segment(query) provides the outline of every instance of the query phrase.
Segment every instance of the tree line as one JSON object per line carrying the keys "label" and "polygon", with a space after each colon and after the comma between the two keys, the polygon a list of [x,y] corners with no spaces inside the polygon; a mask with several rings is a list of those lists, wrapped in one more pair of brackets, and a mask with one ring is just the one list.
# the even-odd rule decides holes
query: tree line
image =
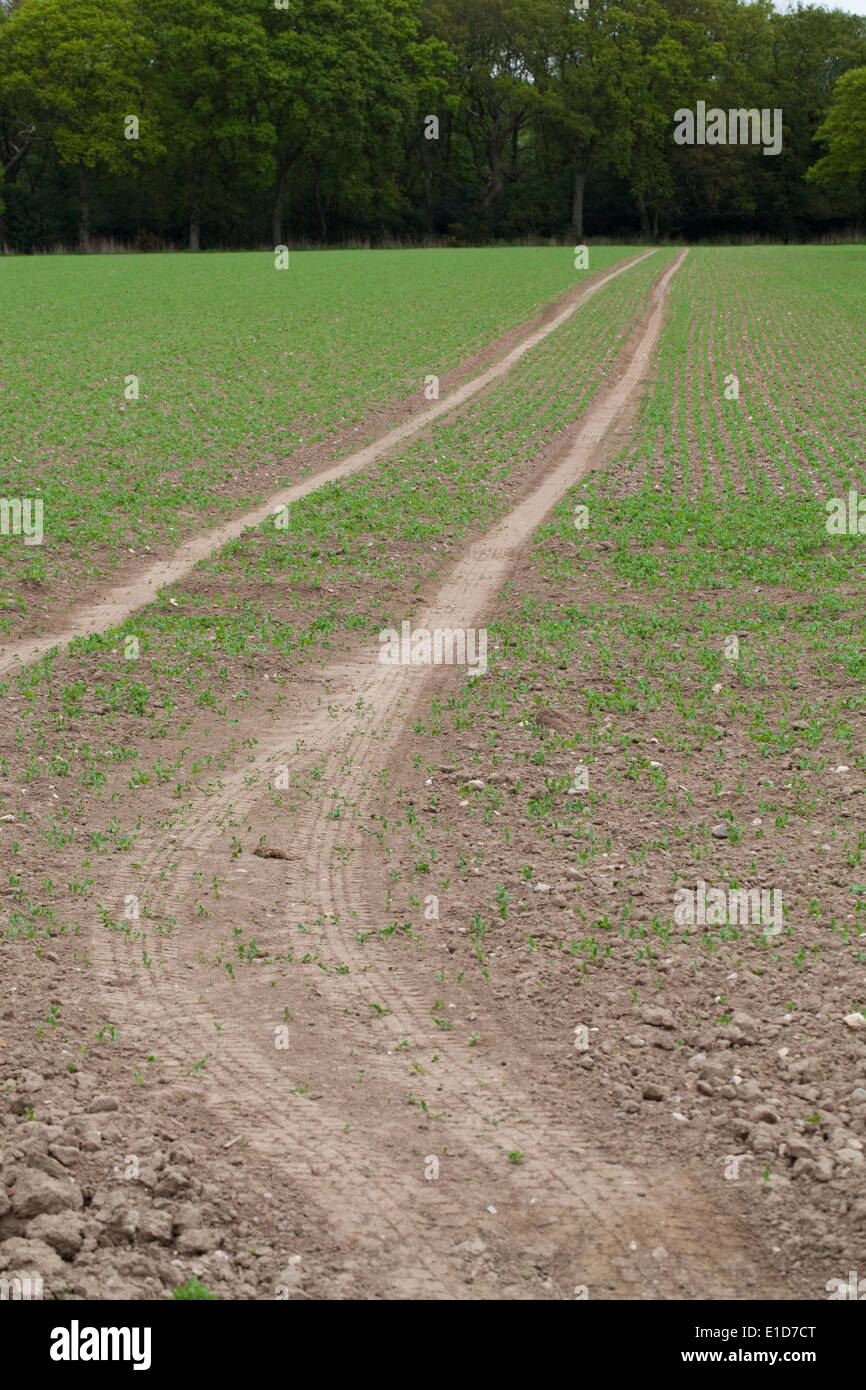
{"label": "tree line", "polygon": [[[75,244],[87,251],[102,237],[143,249],[259,246],[292,242],[481,242],[527,238],[763,236],[794,239],[846,232],[866,224],[866,18],[802,3],[780,14],[769,0],[316,0],[0,0],[0,245],[17,252]],[[676,113],[710,110],[780,112],[780,148],[774,154],[755,143],[677,142]]]}

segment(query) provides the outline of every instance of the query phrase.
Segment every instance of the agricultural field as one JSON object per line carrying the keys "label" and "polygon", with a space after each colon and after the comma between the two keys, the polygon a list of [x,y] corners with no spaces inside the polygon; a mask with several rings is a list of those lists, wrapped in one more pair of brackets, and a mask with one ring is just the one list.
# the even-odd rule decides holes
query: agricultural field
{"label": "agricultural field", "polygon": [[[626,444],[611,443],[594,474],[573,489],[536,533],[498,601],[489,675],[449,702],[427,704],[401,742],[403,763],[423,751],[423,765],[402,792],[417,811],[387,843],[402,886],[398,918],[425,862],[448,887],[448,909],[467,925],[448,945],[452,980],[466,970],[480,1038],[523,1055],[540,1054],[559,1083],[554,1113],[563,1127],[598,1137],[605,1163],[640,1152],[636,1173],[657,1192],[686,1181],[690,1197],[679,1219],[718,1230],[713,1291],[744,1260],[719,1212],[732,1212],[771,1259],[749,1288],[750,1296],[818,1298],[863,1257],[866,1209],[862,1194],[866,1077],[862,1024],[866,999],[866,783],[863,615],[864,561],[858,534],[827,534],[828,500],[865,484],[863,250],[828,259],[803,251],[691,252],[674,282],[653,378]],[[725,894],[773,889],[772,922],[713,920],[708,899],[713,887]],[[517,1117],[521,1101],[499,1113],[531,1163],[549,1163],[551,1143],[539,1116]],[[665,1241],[663,1254],[633,1259],[634,1297],[645,1280],[678,1288],[687,1262]],[[562,1061],[575,1021],[589,1030],[588,1046]],[[739,376],[739,400],[724,398],[728,373]],[[825,358],[828,341],[846,341],[846,357]],[[706,921],[697,920],[698,883],[706,885]],[[383,796],[381,814],[392,823],[398,800]],[[588,511],[588,526],[575,531],[579,507]],[[562,1269],[561,1288],[581,1271]]]}
{"label": "agricultural field", "polygon": [[[509,332],[589,277],[563,250],[469,250],[457,258],[444,251],[292,253],[287,270],[276,269],[274,254],[217,254],[200,263],[181,257],[119,256],[108,263],[52,258],[7,261],[0,270],[4,311],[0,335],[0,433],[4,496],[40,500],[49,543],[6,546],[0,588],[0,636],[47,629],[67,607],[101,591],[123,564],[124,575],[138,573],[185,538],[246,510],[425,407],[425,378],[436,375],[443,393],[501,350]],[[635,255],[627,248],[601,248],[592,258],[595,272]]]}
{"label": "agricultural field", "polygon": [[[46,522],[41,546],[3,535],[0,695],[1,1274],[37,1272],[54,1298],[818,1299],[866,1258],[866,784],[862,540],[848,496],[865,486],[866,246],[831,248],[594,248],[580,273],[569,249],[298,254],[284,277],[256,255],[111,259],[0,262],[13,312],[4,328],[4,496],[42,496]],[[444,397],[551,319],[552,301],[577,307],[490,384],[348,476],[324,482],[208,553],[117,623],[87,625],[83,604],[197,533],[243,513],[425,409],[424,378],[439,375]],[[484,635],[483,662],[387,664],[382,635],[403,627]],[[16,641],[63,626],[73,639],[16,663]],[[127,374],[140,377],[139,400],[123,401]]]}

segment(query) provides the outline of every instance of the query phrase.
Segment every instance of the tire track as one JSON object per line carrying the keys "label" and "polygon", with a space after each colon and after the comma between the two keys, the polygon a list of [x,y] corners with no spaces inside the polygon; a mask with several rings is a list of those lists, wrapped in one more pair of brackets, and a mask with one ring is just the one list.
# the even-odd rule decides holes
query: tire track
{"label": "tire track", "polygon": [[[376,930],[378,914],[365,912],[373,876],[383,871],[365,852],[362,806],[384,764],[395,764],[400,732],[413,712],[452,673],[382,666],[373,651],[329,670],[326,702],[301,701],[295,729],[257,729],[256,780],[249,764],[227,779],[219,797],[220,817],[209,812],[176,849],[172,844],[147,856],[146,882],[155,891],[180,851],[188,860],[175,889],[194,873],[224,870],[226,853],[218,821],[254,819],[263,830],[273,821],[259,778],[273,779],[277,763],[302,779],[318,766],[317,799],[311,797],[292,828],[292,859],[270,878],[272,897],[236,885],[225,906],[241,920],[285,890],[328,920],[320,940],[350,971],[320,981],[324,1018],[340,1019],[338,1056],[332,1042],[322,1058],[300,1043],[301,1065],[327,1069],[327,1094],[312,1102],[276,1089],[273,1046],[260,989],[238,982],[217,987],[210,1003],[232,1022],[201,1079],[209,1105],[234,1128],[252,1125],[251,1146],[302,1185],[350,1249],[382,1250],[376,1296],[466,1297],[466,1280],[452,1252],[462,1236],[476,1234],[490,1204],[503,1213],[498,1225],[488,1222],[491,1249],[506,1238],[534,1259],[556,1261],[559,1295],[570,1296],[568,1280],[605,1290],[608,1297],[633,1296],[635,1279],[648,1281],[651,1273],[630,1250],[664,1242],[673,1248],[669,1289],[702,1290],[707,1269],[704,1224],[712,1221],[718,1268],[713,1269],[716,1296],[738,1297],[746,1264],[744,1233],[681,1173],[667,1174],[603,1161],[583,1138],[566,1131],[547,1102],[519,1083],[509,1087],[509,1118],[532,1111],[534,1148],[532,1169],[503,1171],[501,1142],[494,1142],[478,1089],[479,1070],[469,1067],[452,1034],[434,1037],[441,1056],[436,1075],[448,1123],[423,1120],[422,1141],[403,1119],[390,1120],[385,1101],[406,1088],[406,1063],[396,1050],[401,1039],[428,1039],[432,1028],[429,1006],[430,962],[406,953],[399,967],[370,958],[354,936],[358,927]],[[623,376],[593,399],[565,455],[534,490],[494,529],[470,548],[415,626],[429,629],[471,627],[492,606],[521,549],[548,511],[590,465],[609,427],[627,409],[642,383],[663,319],[668,287],[686,252],[663,274],[652,294],[647,322],[628,339]],[[142,1039],[152,1035],[156,1023],[181,1057],[202,1046],[202,997],[188,975],[195,940],[165,941],[163,974],[141,970],[124,1002],[125,1020],[134,1014]],[[107,979],[129,975],[129,958],[116,939],[93,938],[94,961]],[[355,1053],[374,1074],[364,1116],[357,1113],[344,1052]],[[449,1180],[424,1183],[422,1160],[446,1136]],[[478,1182],[470,1196],[451,1169],[467,1163]],[[349,1108],[354,1137],[348,1152],[341,1125]],[[375,1021],[349,1004],[387,1009]],[[281,943],[294,942],[288,927],[276,928]],[[635,1193],[652,1186],[652,1201]],[[516,1297],[538,1296],[518,1286]]]}
{"label": "tire track", "polygon": [[52,635],[31,638],[0,647],[0,676],[78,638],[93,636],[118,625],[156,598],[159,590],[184,578],[198,563],[244,533],[245,528],[258,526],[278,510],[333,482],[346,478],[375,462],[395,446],[416,435],[507,375],[524,356],[564,323],[602,287],[655,252],[652,248],[580,288],[571,302],[555,316],[520,340],[502,359],[430,407],[392,429],[371,444],[342,458],[338,463],[272,495],[267,502],[240,515],[224,525],[209,530],[182,545],[173,557],[158,561],[136,580],[112,588],[105,597],[81,609],[64,629]]}

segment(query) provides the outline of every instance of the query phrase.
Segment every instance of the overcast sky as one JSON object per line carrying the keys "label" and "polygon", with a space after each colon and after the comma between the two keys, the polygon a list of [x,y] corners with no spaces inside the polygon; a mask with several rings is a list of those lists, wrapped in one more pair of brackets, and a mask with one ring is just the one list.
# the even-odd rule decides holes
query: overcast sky
{"label": "overcast sky", "polygon": [[[866,0],[838,0],[838,3],[824,3],[822,7],[827,9],[838,8],[853,14],[866,15]],[[783,11],[788,8],[788,4],[781,0],[775,0],[776,8]]]}

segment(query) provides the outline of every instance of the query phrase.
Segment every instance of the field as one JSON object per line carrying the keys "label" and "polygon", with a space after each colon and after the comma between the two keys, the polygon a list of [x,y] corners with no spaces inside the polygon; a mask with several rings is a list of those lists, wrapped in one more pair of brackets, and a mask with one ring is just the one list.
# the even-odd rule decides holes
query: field
{"label": "field", "polygon": [[[19,547],[7,557],[0,595],[0,634],[36,630],[56,608],[95,594],[123,561],[125,573],[137,573],[149,558],[169,553],[188,535],[245,510],[331,458],[372,439],[425,405],[424,378],[435,373],[444,392],[454,374],[553,297],[587,278],[563,252],[478,250],[456,257],[433,251],[406,258],[395,252],[292,253],[288,272],[275,270],[273,255],[219,254],[193,265],[184,257],[118,257],[108,263],[50,258],[14,261],[3,266],[4,320],[0,340],[0,431],[5,497],[41,497],[52,519],[52,548]],[[593,259],[596,270],[626,259],[627,250],[602,248]]]}
{"label": "field", "polygon": [[[0,535],[0,908],[2,1152],[0,1275],[39,1273],[53,1298],[379,1298],[820,1299],[864,1259],[866,1236],[866,783],[862,535],[848,495],[866,488],[866,246],[594,249],[582,273],[569,249],[293,253],[288,274],[256,254],[2,261],[2,497],[44,499],[43,543]],[[383,663],[382,633],[411,629],[486,633],[487,666]],[[439,377],[441,412],[429,420],[428,375]],[[359,455],[399,424],[405,437]]]}

